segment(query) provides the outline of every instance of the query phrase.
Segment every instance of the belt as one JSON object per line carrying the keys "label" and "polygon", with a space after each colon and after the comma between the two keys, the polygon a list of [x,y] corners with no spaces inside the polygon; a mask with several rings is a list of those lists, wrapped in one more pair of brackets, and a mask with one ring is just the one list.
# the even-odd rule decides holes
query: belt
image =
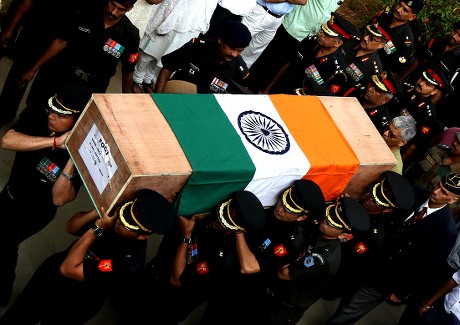
{"label": "belt", "polygon": [[259,4],[266,12],[276,18],[281,18],[285,15],[283,14],[278,14],[274,13],[267,8],[266,6]]}

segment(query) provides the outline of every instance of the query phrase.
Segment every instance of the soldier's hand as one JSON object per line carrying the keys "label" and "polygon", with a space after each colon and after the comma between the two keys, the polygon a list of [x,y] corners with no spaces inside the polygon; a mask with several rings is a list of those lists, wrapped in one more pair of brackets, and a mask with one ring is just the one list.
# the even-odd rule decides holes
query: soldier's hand
{"label": "soldier's hand", "polygon": [[104,229],[107,229],[111,227],[115,224],[117,217],[116,219],[116,215],[118,215],[118,209],[116,210],[114,215],[113,216],[109,216],[106,211],[104,207],[100,207],[102,208],[100,209],[102,218],[101,218],[96,221],[96,225]]}
{"label": "soldier's hand", "polygon": [[66,149],[65,147],[65,143],[66,139],[68,136],[70,132],[70,131],[67,132],[58,137],[56,137],[56,147],[62,149]]}
{"label": "soldier's hand", "polygon": [[6,29],[0,32],[0,46],[3,48],[7,48],[11,41],[13,36],[13,31],[11,31]]}
{"label": "soldier's hand", "polygon": [[36,71],[32,69],[23,73],[19,79],[19,81],[18,83],[20,88],[22,88],[26,87],[29,82],[34,78]]}
{"label": "soldier's hand", "polygon": [[195,225],[195,221],[193,217],[189,219],[188,219],[183,216],[179,216],[179,224],[181,228],[181,233],[184,238],[190,238],[192,234]]}

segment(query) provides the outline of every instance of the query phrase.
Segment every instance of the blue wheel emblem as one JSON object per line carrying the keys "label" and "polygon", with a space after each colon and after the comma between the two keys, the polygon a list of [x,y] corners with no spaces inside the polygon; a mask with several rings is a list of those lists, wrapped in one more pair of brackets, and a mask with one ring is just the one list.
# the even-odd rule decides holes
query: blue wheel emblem
{"label": "blue wheel emblem", "polygon": [[252,145],[266,153],[280,155],[284,154],[290,149],[290,144],[288,136],[283,127],[271,118],[259,112],[249,111],[244,111],[238,117],[238,124],[239,128],[246,138]]}

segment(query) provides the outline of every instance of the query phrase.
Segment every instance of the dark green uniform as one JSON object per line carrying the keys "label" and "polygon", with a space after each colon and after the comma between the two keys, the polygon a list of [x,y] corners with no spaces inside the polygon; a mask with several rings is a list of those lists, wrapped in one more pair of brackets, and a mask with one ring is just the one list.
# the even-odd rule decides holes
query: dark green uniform
{"label": "dark green uniform", "polygon": [[180,48],[162,57],[163,67],[176,73],[172,77],[173,80],[184,80],[196,84],[198,93],[241,93],[234,83],[244,86],[245,80],[249,74],[247,66],[240,55],[229,62],[223,61],[219,56],[219,46],[217,41],[200,39],[195,38]]}

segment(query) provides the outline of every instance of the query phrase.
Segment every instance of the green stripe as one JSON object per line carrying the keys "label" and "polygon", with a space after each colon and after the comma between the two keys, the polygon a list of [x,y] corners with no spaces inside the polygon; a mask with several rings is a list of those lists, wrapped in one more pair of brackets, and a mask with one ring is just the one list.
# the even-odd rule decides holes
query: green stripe
{"label": "green stripe", "polygon": [[255,167],[240,138],[213,95],[202,94],[194,95],[162,94],[152,94],[153,99],[168,122],[180,144],[192,168],[192,174],[187,183],[182,190],[178,204],[178,215],[188,215],[196,213],[209,212],[219,202],[227,198],[232,192],[244,189],[254,176]]}

